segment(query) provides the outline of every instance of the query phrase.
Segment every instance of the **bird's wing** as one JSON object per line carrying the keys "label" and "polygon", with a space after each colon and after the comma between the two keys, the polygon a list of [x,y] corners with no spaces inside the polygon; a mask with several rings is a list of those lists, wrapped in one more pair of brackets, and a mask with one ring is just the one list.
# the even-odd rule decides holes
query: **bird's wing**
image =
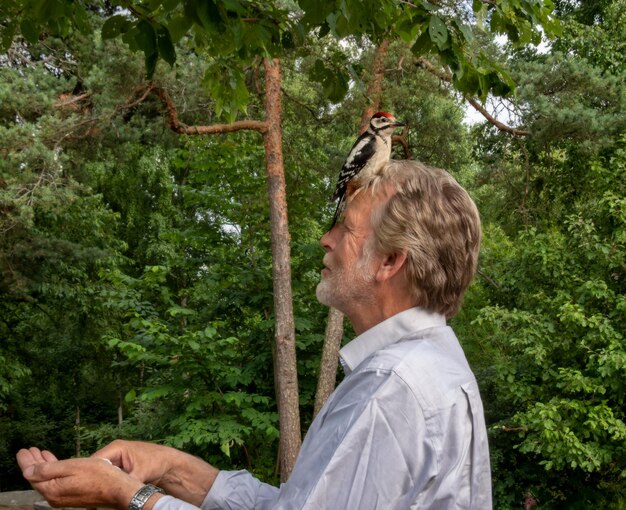
{"label": "bird's wing", "polygon": [[331,200],[335,200],[342,196],[345,192],[348,181],[353,177],[353,170],[362,168],[365,164],[372,156],[375,150],[374,144],[370,143],[372,137],[369,133],[365,132],[357,139],[350,152],[347,159],[343,164],[335,190]]}

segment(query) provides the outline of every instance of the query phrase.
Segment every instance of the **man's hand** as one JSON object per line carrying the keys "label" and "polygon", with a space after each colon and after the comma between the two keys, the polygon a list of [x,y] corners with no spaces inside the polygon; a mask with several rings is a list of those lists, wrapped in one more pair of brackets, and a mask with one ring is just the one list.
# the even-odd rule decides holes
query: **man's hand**
{"label": "man's hand", "polygon": [[[125,509],[133,496],[144,484],[102,459],[89,458],[58,461],[52,453],[34,448],[20,450],[16,456],[24,476],[39,493],[54,507],[104,507]],[[157,500],[156,496],[150,500],[151,505]]]}
{"label": "man's hand", "polygon": [[170,447],[144,442],[116,440],[92,455],[92,458],[106,459],[134,478],[142,482],[160,486],[161,481],[171,468],[175,466],[177,455],[187,455]]}
{"label": "man's hand", "polygon": [[202,503],[217,476],[218,470],[209,464],[198,458],[170,447],[143,442],[117,440],[93,454],[92,458],[106,459],[139,482],[156,484],[164,489],[166,493],[199,507]]}

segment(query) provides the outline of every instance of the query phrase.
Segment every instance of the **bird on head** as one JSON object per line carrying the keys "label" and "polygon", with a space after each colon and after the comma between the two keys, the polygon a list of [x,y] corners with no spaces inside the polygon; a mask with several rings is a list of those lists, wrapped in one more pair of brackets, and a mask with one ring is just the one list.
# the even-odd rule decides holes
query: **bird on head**
{"label": "bird on head", "polygon": [[336,224],[345,207],[346,196],[378,174],[389,160],[391,155],[392,138],[393,132],[398,128],[406,125],[402,122],[398,121],[391,113],[381,111],[374,114],[370,120],[367,128],[357,139],[351,149],[341,169],[332,199],[338,201],[330,229]]}

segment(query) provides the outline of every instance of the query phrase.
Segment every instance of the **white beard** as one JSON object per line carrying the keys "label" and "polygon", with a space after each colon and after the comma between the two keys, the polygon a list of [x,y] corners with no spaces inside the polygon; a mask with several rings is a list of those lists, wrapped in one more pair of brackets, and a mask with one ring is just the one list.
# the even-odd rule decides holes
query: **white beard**
{"label": "white beard", "polygon": [[327,306],[335,308],[350,317],[350,312],[357,306],[366,302],[374,301],[371,286],[375,279],[371,266],[369,256],[364,255],[350,268],[330,268],[330,273],[322,277],[316,289],[316,296],[319,302]]}

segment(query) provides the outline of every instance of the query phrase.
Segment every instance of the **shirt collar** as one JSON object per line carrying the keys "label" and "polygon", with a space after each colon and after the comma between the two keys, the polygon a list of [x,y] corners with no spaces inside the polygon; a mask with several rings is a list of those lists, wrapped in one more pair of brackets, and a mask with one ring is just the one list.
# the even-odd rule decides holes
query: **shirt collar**
{"label": "shirt collar", "polygon": [[445,326],[446,322],[445,316],[416,307],[414,307],[399,313],[374,326],[354,339],[340,350],[340,361],[347,375],[364,360],[376,351],[401,340],[405,337],[417,331],[435,327]]}

